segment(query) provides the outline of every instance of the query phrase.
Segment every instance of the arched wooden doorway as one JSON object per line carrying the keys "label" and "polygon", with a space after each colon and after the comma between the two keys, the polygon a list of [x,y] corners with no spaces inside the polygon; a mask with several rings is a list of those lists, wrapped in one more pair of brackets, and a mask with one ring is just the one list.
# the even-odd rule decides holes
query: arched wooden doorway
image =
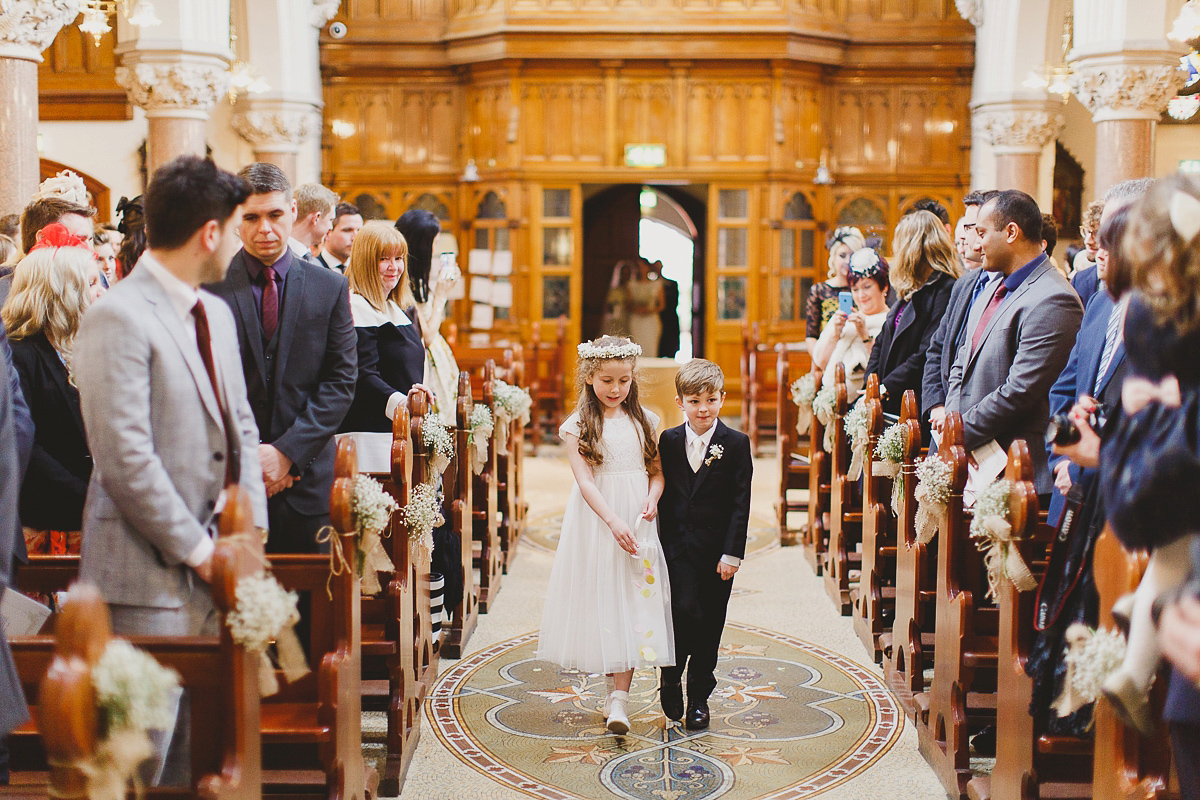
{"label": "arched wooden doorway", "polygon": [[56,175],[63,170],[69,170],[78,175],[83,181],[88,192],[90,204],[97,209],[96,222],[109,222],[111,218],[111,200],[109,187],[81,170],[49,159],[40,158],[40,180],[43,181]]}

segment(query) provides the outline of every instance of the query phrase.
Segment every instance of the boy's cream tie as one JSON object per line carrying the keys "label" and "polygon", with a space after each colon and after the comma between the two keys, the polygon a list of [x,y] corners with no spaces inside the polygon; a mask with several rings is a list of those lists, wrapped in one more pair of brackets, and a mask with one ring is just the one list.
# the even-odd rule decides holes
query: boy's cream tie
{"label": "boy's cream tie", "polygon": [[697,437],[692,440],[689,445],[688,459],[693,472],[698,472],[703,460],[703,440]]}

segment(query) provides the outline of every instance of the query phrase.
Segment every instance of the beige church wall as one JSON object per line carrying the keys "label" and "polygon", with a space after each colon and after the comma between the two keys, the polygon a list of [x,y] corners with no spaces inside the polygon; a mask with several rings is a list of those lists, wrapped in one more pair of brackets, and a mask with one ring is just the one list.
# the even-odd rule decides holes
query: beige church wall
{"label": "beige church wall", "polygon": [[107,209],[111,219],[115,219],[115,205],[122,196],[134,197],[142,192],[142,185],[138,148],[146,137],[147,121],[141,108],[133,108],[133,119],[125,121],[61,122],[43,121],[37,126],[41,139],[41,157],[61,163],[85,173],[109,187],[112,208]]}
{"label": "beige church wall", "polygon": [[1179,161],[1187,159],[1200,159],[1200,128],[1195,125],[1159,125],[1156,130],[1155,177],[1162,177],[1173,173],[1178,169]]}

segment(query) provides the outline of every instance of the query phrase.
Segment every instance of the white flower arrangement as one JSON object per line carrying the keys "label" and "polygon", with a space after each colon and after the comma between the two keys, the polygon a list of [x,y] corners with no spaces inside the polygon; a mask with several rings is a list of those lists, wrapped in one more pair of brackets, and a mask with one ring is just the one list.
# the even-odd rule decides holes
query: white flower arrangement
{"label": "white flower arrangement", "polygon": [[704,462],[705,467],[709,465],[714,461],[719,460],[723,457],[724,449],[722,445],[718,444],[713,444],[709,447],[708,456]]}
{"label": "white flower arrangement", "polygon": [[928,543],[937,532],[941,514],[944,513],[951,494],[952,470],[950,466],[935,456],[930,456],[917,463],[916,471],[917,483],[914,494],[918,504],[915,523],[918,541],[923,544]]}
{"label": "white flower arrangement", "polygon": [[899,466],[903,461],[907,444],[905,433],[906,429],[904,425],[897,423],[888,427],[877,442],[875,450],[875,458],[886,463]]}
{"label": "white flower arrangement", "polygon": [[469,421],[469,429],[468,442],[471,452],[471,464],[474,475],[479,475],[486,464],[488,456],[488,447],[494,432],[495,423],[491,411],[486,405],[479,404],[474,406]]}
{"label": "white flower arrangement", "polygon": [[791,395],[793,403],[799,407],[807,407],[811,408],[817,392],[815,377],[815,373],[809,373],[795,380],[791,385]]}
{"label": "white flower arrangement", "polygon": [[984,528],[984,520],[990,517],[998,517],[1007,520],[1009,512],[1009,500],[1012,484],[1005,480],[995,480],[975,496],[974,515],[970,528],[970,535],[976,539],[987,539],[988,535]]}
{"label": "white flower arrangement", "polygon": [[[397,502],[386,492],[378,481],[361,473],[355,480],[351,506],[355,527],[355,567],[357,575],[362,579],[361,592],[365,595],[374,595],[381,590],[377,572],[394,573],[394,566],[381,545],[381,537],[392,516],[399,508]],[[336,565],[339,558],[345,563],[345,557],[341,550],[340,537],[329,527],[328,539],[331,543],[331,558]],[[332,574],[337,574],[337,566]]]}
{"label": "white flower arrangement", "polygon": [[132,646],[127,640],[113,638],[107,645],[103,654],[91,671],[91,675],[98,707],[102,710],[106,736],[118,731],[170,730],[175,723],[173,710],[181,679],[176,671],[162,666],[149,654]]}
{"label": "white flower arrangement", "polygon": [[357,531],[360,535],[368,532],[379,533],[386,527],[392,515],[399,507],[395,500],[386,492],[378,481],[366,475],[359,475],[355,480],[352,498],[352,511]]}
{"label": "white flower arrangement", "polygon": [[847,470],[847,476],[849,480],[856,481],[862,476],[864,455],[868,438],[867,417],[865,403],[860,402],[850,409],[843,419],[843,426],[851,446],[851,460]]}
{"label": "white flower arrangement", "polygon": [[[1123,634],[1105,629],[1093,631],[1080,623],[1074,623],[1067,631],[1067,638],[1071,643],[1065,659],[1069,689],[1076,693],[1083,704],[1095,701],[1101,694],[1101,687],[1109,675],[1120,667],[1125,658],[1127,643]],[[1082,646],[1076,646],[1076,639]]]}
{"label": "white flower arrangement", "polygon": [[292,627],[300,620],[297,593],[286,590],[271,574],[264,571],[240,578],[235,589],[236,604],[234,610],[225,617],[234,642],[259,655],[260,692],[264,697],[275,694],[279,687],[267,650],[272,641],[276,641],[280,664],[289,683],[297,680],[309,671],[305,656]]}
{"label": "white flower arrangement", "polygon": [[407,528],[410,544],[420,555],[425,556],[432,551],[432,530],[445,522],[442,512],[441,499],[432,485],[423,483],[412,488],[408,502],[401,512],[402,518]]}
{"label": "white flower arrangement", "polygon": [[434,475],[440,475],[446,468],[455,455],[455,447],[454,438],[439,416],[435,413],[425,414],[421,427],[422,444],[430,450],[430,478]]}
{"label": "white flower arrangement", "polygon": [[834,386],[830,385],[821,388],[814,397],[813,404],[813,413],[825,427],[822,445],[825,451],[831,453],[833,448],[832,421],[834,412],[836,408],[837,396]]}
{"label": "white flower arrangement", "polygon": [[1019,538],[1015,537],[1009,516],[1010,498],[1013,487],[1012,482],[1002,479],[994,481],[976,495],[974,507],[974,516],[970,528],[970,535],[976,542],[978,550],[983,553],[988,575],[988,596],[994,600],[998,599],[1002,578],[1010,581],[1018,591],[1028,591],[1037,587],[1037,582],[1023,559],[1018,546]]}
{"label": "white flower arrangement", "polygon": [[88,199],[86,185],[80,176],[69,170],[64,170],[42,182],[32,200],[39,200],[53,197],[60,198],[79,206],[88,207],[90,204]]}
{"label": "white flower arrangement", "polygon": [[494,433],[499,451],[506,451],[508,446],[509,423],[516,419],[522,428],[530,422],[532,407],[532,399],[528,390],[511,385],[502,380],[495,380],[494,385]]}
{"label": "white flower arrangement", "polygon": [[626,359],[635,358],[642,355],[642,348],[637,343],[627,340],[620,344],[611,344],[599,346],[590,342],[583,342],[577,346],[578,357],[582,359],[601,360]]}

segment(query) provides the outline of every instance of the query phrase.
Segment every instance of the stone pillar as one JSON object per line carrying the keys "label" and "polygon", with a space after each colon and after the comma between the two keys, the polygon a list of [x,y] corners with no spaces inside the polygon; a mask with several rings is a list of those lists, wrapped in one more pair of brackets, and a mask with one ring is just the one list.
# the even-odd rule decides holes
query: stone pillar
{"label": "stone pillar", "polygon": [[147,170],[151,175],[160,166],[181,155],[190,154],[202,156],[206,153],[206,132],[210,114],[216,103],[224,97],[229,84],[229,0],[174,0],[154,6],[162,20],[161,25],[145,29],[134,28],[119,14],[116,80],[126,90],[131,102],[145,110],[148,123],[147,142]]}
{"label": "stone pillar", "polygon": [[996,162],[996,189],[1020,189],[1035,198],[1039,197],[1039,160],[1046,144],[1054,139],[1063,126],[1062,104],[1054,101],[1015,101],[1004,103],[985,103],[973,107],[972,124],[973,134],[992,146]]}
{"label": "stone pillar", "polygon": [[253,147],[255,160],[276,163],[295,184],[317,179],[315,174],[298,175],[298,157],[302,147],[319,130],[323,96],[319,67],[319,31],[337,11],[339,3],[329,0],[234,0],[238,58],[249,64],[271,88],[260,94],[248,93],[239,98],[232,121],[234,129]]}
{"label": "stone pillar", "polygon": [[37,146],[38,101],[38,63],[42,61],[41,54],[50,44],[63,26],[70,24],[78,14],[78,0],[20,0],[6,3],[4,12],[0,14],[0,216],[21,211],[32,197],[40,181],[40,170]]}
{"label": "stone pillar", "polygon": [[1082,58],[1077,62],[1072,87],[1076,95],[1092,114],[1096,125],[1096,158],[1093,187],[1097,196],[1121,181],[1153,176],[1156,121],[1183,84],[1184,76],[1178,69],[1178,55],[1169,51],[1127,52]]}

